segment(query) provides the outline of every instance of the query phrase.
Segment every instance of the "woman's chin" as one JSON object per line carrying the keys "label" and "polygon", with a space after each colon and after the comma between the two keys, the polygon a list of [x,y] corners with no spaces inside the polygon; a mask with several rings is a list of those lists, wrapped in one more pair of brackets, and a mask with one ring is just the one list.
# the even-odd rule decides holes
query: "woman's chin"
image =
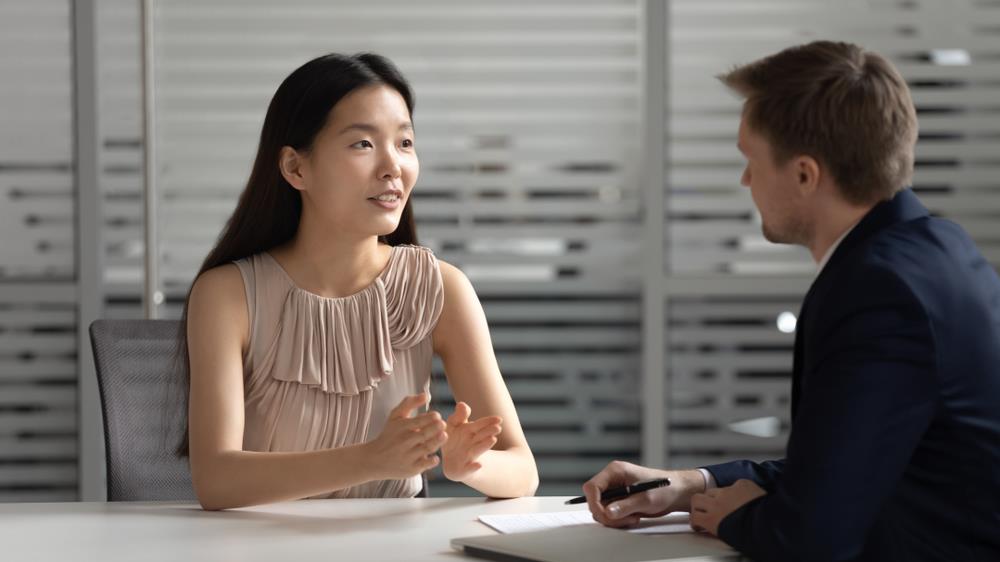
{"label": "woman's chin", "polygon": [[390,235],[394,233],[399,227],[398,221],[397,223],[378,228],[375,235],[379,237],[385,237]]}

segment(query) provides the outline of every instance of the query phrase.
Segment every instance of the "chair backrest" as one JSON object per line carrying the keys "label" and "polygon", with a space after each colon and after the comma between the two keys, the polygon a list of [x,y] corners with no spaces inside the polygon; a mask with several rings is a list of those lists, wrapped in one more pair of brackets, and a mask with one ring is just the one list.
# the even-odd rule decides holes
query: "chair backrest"
{"label": "chair backrest", "polygon": [[[186,427],[186,388],[174,361],[178,342],[179,322],[163,320],[97,320],[91,324],[90,329],[103,415],[107,469],[107,500],[113,501],[196,500],[192,485],[188,460],[177,456],[176,447]],[[422,488],[416,497],[429,497],[429,484],[425,473]]]}
{"label": "chair backrest", "polygon": [[175,366],[175,354],[178,342],[179,322],[160,320],[98,320],[91,324],[90,329],[103,415],[107,469],[107,500],[113,501],[192,500],[196,498],[192,487],[188,459],[177,456],[176,449],[186,425],[186,386]]}

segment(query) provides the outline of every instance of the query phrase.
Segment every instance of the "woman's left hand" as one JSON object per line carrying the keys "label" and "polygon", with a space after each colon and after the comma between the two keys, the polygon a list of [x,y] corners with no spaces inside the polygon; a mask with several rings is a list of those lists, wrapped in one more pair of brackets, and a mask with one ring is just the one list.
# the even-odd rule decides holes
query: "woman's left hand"
{"label": "woman's left hand", "polygon": [[464,402],[458,402],[455,411],[447,420],[447,440],[441,448],[442,468],[445,476],[452,481],[463,481],[481,468],[478,458],[496,444],[501,430],[502,418],[498,416],[489,416],[470,422],[471,408]]}

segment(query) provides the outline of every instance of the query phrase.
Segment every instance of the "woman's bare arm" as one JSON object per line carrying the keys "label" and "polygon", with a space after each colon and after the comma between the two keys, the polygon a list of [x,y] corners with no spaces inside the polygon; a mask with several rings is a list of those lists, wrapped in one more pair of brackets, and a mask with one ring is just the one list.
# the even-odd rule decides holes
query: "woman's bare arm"
{"label": "woman's bare arm", "polygon": [[[495,445],[475,460],[479,467],[460,481],[491,497],[517,497],[535,494],[539,479],[535,462],[519,422],[513,402],[502,378],[493,349],[485,314],[471,284],[461,271],[447,263],[439,262],[444,284],[444,307],[433,335],[434,351],[442,358],[450,387],[457,403],[464,402],[470,408],[472,421],[494,416],[502,418],[502,430],[496,438]],[[456,438],[450,427],[450,440]],[[445,468],[449,463],[449,458],[444,458]]]}

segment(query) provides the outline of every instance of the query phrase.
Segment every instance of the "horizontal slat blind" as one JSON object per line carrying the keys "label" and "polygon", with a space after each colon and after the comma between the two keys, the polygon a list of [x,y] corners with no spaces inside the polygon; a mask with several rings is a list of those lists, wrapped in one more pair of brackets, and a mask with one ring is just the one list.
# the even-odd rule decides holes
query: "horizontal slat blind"
{"label": "horizontal slat blind", "polygon": [[136,318],[142,315],[140,296],[142,280],[143,237],[142,196],[142,150],[140,2],[135,0],[102,0],[96,3],[98,23],[97,46],[98,51],[97,62],[100,80],[99,95],[99,131],[103,141],[99,151],[101,168],[99,178],[102,197],[104,228],[102,234],[104,253],[105,318]]}
{"label": "horizontal slat blind", "polygon": [[4,77],[0,84],[0,198],[0,240],[0,281],[15,279],[48,279],[71,280],[74,274],[73,235],[73,207],[71,69],[69,6],[65,1],[30,2],[22,0],[13,0],[0,5],[0,67]]}
{"label": "horizontal slat blind", "polygon": [[76,294],[75,279],[71,29],[69,2],[57,0],[42,1],[10,0],[0,4],[0,138],[0,376],[0,501],[72,500],[77,497],[76,386]]}
{"label": "horizontal slat blind", "polygon": [[46,284],[44,291],[35,284],[2,283],[0,287],[0,417],[0,501],[71,500],[77,498],[76,317],[76,291],[72,284]]}

